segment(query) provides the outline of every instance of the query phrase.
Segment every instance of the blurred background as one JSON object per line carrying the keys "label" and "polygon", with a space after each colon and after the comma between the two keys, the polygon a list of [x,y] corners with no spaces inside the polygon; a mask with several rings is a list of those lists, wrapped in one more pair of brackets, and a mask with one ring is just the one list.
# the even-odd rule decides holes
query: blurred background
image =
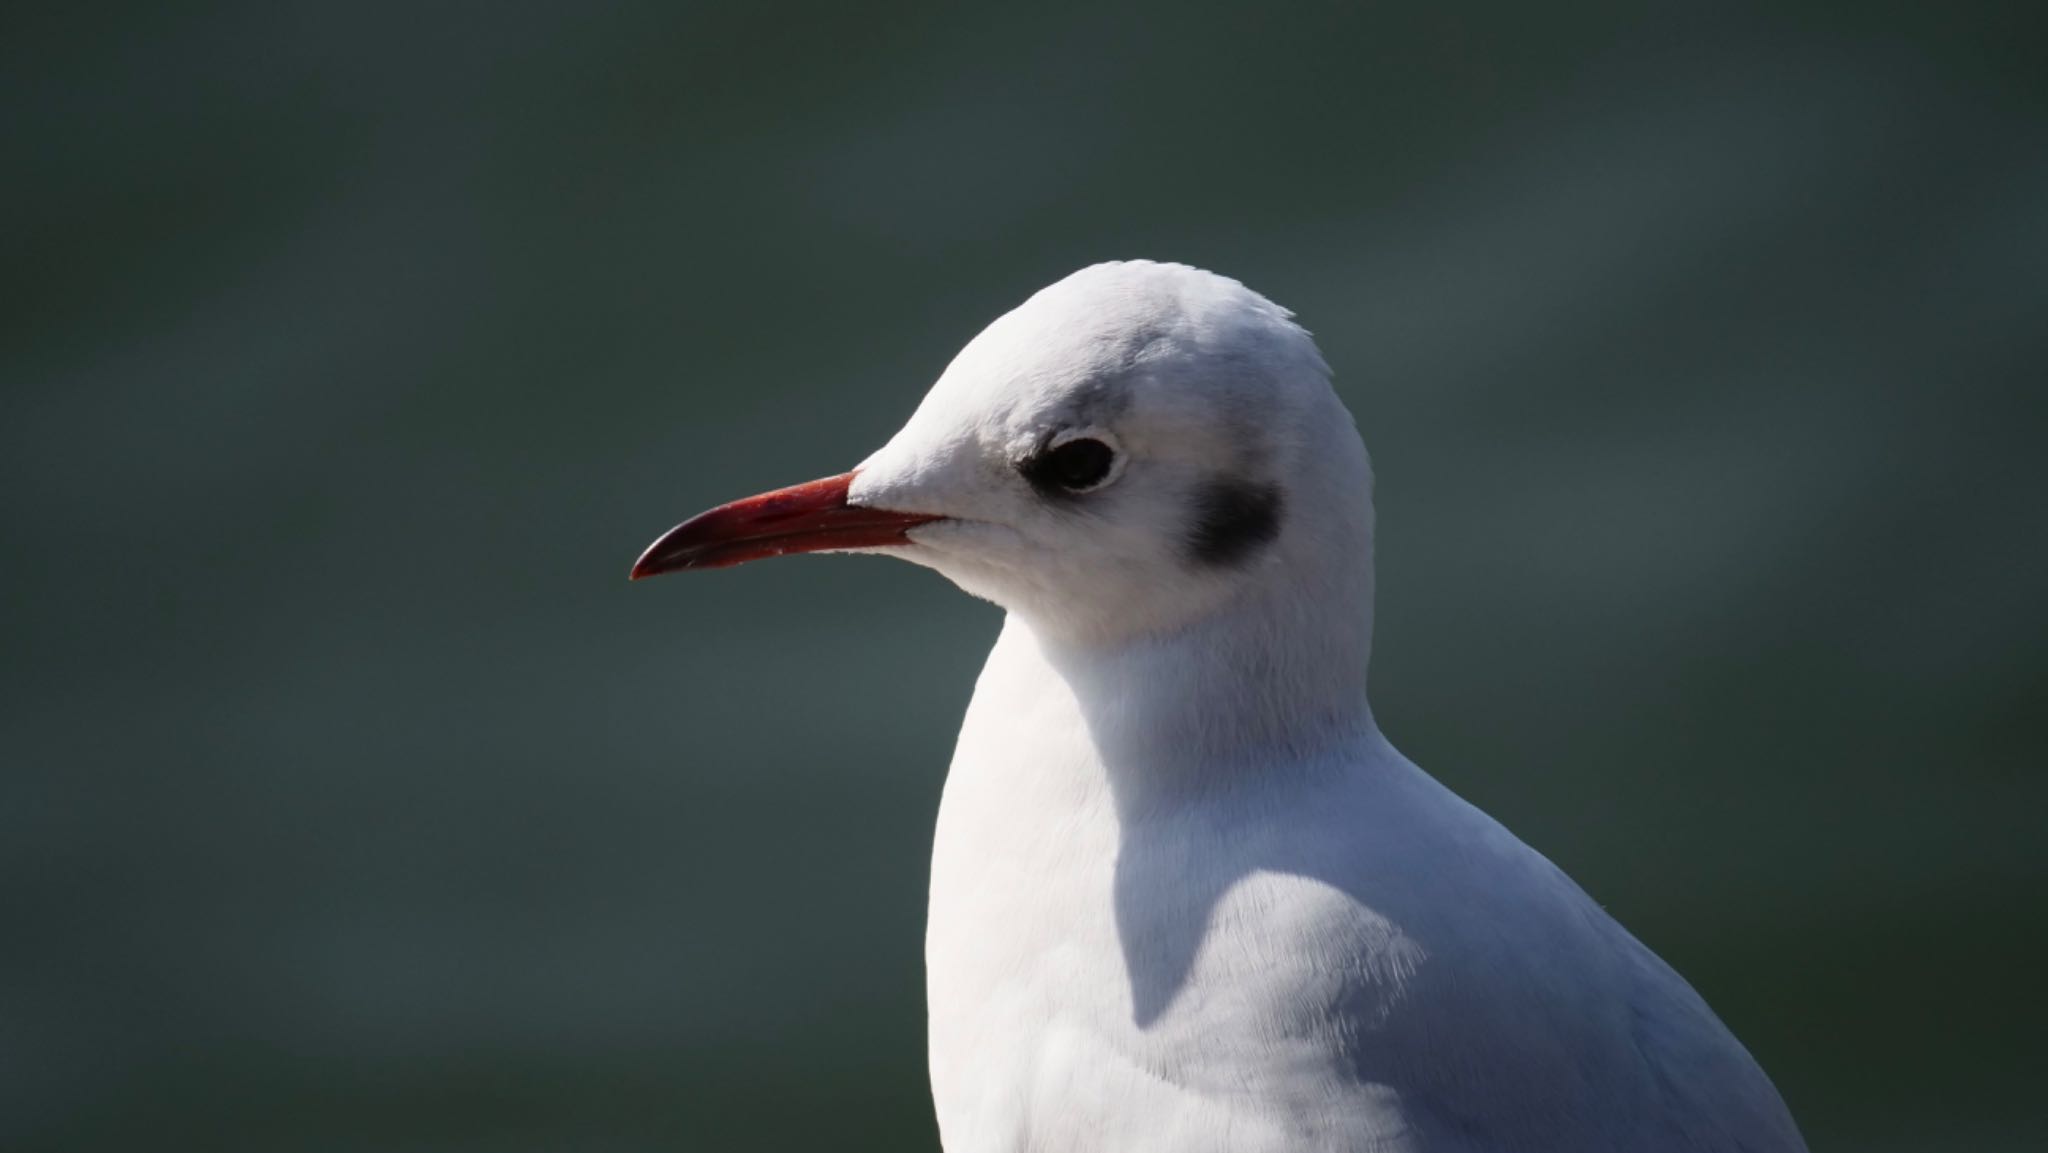
{"label": "blurred background", "polygon": [[10,1150],[935,1150],[923,1059],[921,932],[929,831],[955,727],[999,617],[922,570],[868,558],[817,558],[628,587],[626,565],[661,529],[712,502],[851,466],[894,430],[962,342],[1039,286],[1097,259],[1147,255],[1216,267],[1291,306],[1318,335],[1376,456],[1381,520],[1376,709],[1396,744],[1552,857],[1692,979],[1774,1076],[1817,1150],[2036,1151],[2047,1141],[2048,781],[2042,774],[2048,570],[2041,436],[2048,409],[2048,89],[2040,5],[1481,6],[709,6],[647,4],[164,4],[0,16],[0,299],[0,1145]]}

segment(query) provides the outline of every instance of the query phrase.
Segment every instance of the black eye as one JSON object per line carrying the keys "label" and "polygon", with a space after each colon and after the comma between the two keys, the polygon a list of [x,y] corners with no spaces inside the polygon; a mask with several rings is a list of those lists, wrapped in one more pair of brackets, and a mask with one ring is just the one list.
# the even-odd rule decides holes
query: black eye
{"label": "black eye", "polygon": [[1053,491],[1071,494],[1086,491],[1100,484],[1107,478],[1115,459],[1114,450],[1100,440],[1077,438],[1047,449],[1026,462],[1023,470],[1028,480],[1042,491]]}

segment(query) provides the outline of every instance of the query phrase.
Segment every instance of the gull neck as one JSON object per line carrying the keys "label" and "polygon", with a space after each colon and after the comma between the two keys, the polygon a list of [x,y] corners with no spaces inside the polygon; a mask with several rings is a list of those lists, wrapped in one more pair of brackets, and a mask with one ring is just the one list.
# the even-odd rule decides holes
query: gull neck
{"label": "gull neck", "polygon": [[1008,624],[1071,692],[1123,812],[1128,815],[1219,787],[1235,789],[1292,766],[1327,764],[1332,750],[1378,734],[1366,693],[1372,626],[1369,561],[1364,581],[1329,583],[1283,578],[1250,590],[1222,609],[1181,627],[1092,646],[1058,639],[1013,616]]}

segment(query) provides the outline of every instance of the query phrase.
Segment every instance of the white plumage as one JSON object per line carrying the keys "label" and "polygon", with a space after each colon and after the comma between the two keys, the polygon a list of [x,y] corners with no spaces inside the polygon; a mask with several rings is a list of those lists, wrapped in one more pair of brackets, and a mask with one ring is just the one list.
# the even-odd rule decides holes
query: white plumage
{"label": "white plumage", "polygon": [[1544,858],[1411,764],[1382,737],[1365,697],[1373,601],[1371,473],[1364,447],[1311,340],[1284,311],[1234,281],[1182,266],[1135,262],[1090,267],[1041,292],[969,343],[898,436],[846,480],[846,507],[906,516],[899,538],[869,547],[931,566],[1010,614],[976,688],[945,787],[933,859],[927,948],[932,1083],[948,1153],[1207,1151],[1794,1151],[1805,1147],[1769,1080],[1692,989]]}

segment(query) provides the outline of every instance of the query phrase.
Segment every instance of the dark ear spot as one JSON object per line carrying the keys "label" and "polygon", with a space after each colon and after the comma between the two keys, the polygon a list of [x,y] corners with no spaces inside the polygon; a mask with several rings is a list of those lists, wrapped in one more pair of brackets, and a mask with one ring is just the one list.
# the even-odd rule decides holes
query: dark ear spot
{"label": "dark ear spot", "polygon": [[1226,565],[1242,561],[1278,536],[1283,510],[1283,497],[1278,487],[1233,479],[1222,479],[1206,483],[1196,495],[1193,521],[1187,536],[1190,554],[1203,564]]}

